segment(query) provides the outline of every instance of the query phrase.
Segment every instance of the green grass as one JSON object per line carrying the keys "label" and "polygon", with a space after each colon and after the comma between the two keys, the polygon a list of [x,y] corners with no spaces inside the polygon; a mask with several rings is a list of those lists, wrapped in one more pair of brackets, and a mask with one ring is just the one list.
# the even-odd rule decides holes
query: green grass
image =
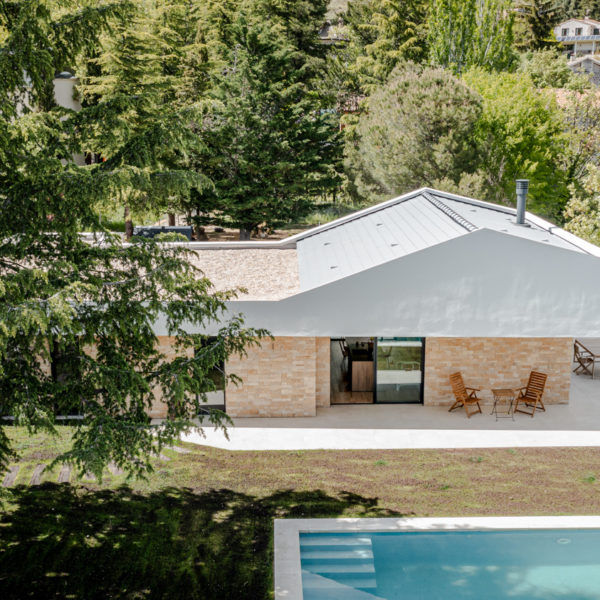
{"label": "green grass", "polygon": [[286,517],[508,515],[600,514],[600,498],[594,473],[600,472],[600,448],[571,448],[508,449],[236,452],[186,444],[189,455],[163,450],[169,461],[154,460],[155,471],[145,481],[107,474],[102,484],[84,479],[67,484],[56,484],[57,471],[47,475],[43,486],[27,485],[34,465],[48,462],[69,444],[70,428],[62,427],[58,438],[50,439],[12,427],[7,430],[21,454],[16,487],[3,490],[3,513],[0,518],[0,598],[146,598],[267,599],[272,597],[272,519]]}

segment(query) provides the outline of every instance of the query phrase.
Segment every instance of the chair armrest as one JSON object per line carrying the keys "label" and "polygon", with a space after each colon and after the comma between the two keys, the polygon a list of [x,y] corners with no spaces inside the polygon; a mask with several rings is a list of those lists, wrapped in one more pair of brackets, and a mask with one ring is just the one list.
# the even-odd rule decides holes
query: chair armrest
{"label": "chair armrest", "polygon": [[466,387],[465,388],[466,390],[477,391],[481,391],[481,389],[480,388]]}

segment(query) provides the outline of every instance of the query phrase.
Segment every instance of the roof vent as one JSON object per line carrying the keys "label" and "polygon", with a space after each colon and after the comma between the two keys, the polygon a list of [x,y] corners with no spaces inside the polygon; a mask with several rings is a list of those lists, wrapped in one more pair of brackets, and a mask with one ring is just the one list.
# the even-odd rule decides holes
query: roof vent
{"label": "roof vent", "polygon": [[529,180],[525,179],[517,179],[516,182],[517,208],[516,224],[525,226],[525,214],[526,202],[529,184]]}

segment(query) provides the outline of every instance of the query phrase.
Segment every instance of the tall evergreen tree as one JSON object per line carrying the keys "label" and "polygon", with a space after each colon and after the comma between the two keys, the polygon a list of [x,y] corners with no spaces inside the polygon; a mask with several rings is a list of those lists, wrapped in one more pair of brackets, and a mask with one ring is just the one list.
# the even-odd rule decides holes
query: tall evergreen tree
{"label": "tall evergreen tree", "polygon": [[205,219],[223,225],[239,227],[241,239],[247,239],[253,230],[271,228],[307,213],[311,208],[315,198],[339,185],[339,176],[337,172],[341,149],[335,116],[323,110],[320,96],[313,88],[315,75],[313,58],[295,45],[278,22],[266,22],[260,16],[240,14],[234,28],[234,40],[227,67],[217,78],[213,93],[214,105],[203,122],[200,136],[207,150],[196,157],[215,185],[215,189],[198,195],[197,202],[209,216]]}
{"label": "tall evergreen tree", "polygon": [[358,196],[371,202],[426,186],[434,187],[443,179],[457,184],[464,173],[472,173],[477,167],[478,149],[475,143],[476,124],[481,112],[480,98],[447,70],[426,68],[409,63],[395,68],[386,83],[377,90],[370,99],[368,111],[361,115],[355,131],[355,138],[348,147],[347,171]]}
{"label": "tall evergreen tree", "polygon": [[[59,14],[52,12],[57,3],[34,0],[21,3],[4,3],[0,12],[0,268],[0,399],[2,412],[33,429],[53,431],[55,412],[78,409],[84,417],[75,430],[72,449],[58,459],[74,462],[81,470],[99,474],[110,459],[130,472],[139,473],[150,468],[149,458],[167,441],[191,426],[204,393],[214,388],[208,373],[232,352],[241,352],[262,333],[244,329],[240,316],[221,323],[229,293],[214,293],[209,282],[190,265],[186,249],[162,247],[153,243],[124,244],[101,229],[96,207],[114,197],[165,199],[199,184],[196,173],[170,168],[167,158],[187,145],[191,119],[162,107],[162,116],[155,111],[152,78],[162,81],[158,69],[140,66],[135,53],[148,50],[136,36],[123,40],[124,22],[137,18],[128,4],[81,5],[75,0],[62,0]],[[109,21],[116,36],[110,56],[119,85],[103,79],[95,90],[98,99],[78,113],[55,106],[51,91],[54,74],[105,43]],[[151,427],[146,413],[159,389],[171,417],[160,427]],[[161,318],[168,334],[176,337],[175,357],[168,358],[160,351],[153,325]],[[202,326],[213,322],[220,328],[216,341],[202,345],[199,336],[186,333],[184,322]],[[85,150],[103,151],[106,161],[78,167],[71,157]],[[0,425],[0,466],[5,466],[11,450],[4,428]],[[101,243],[91,243],[80,236],[80,229],[101,234]],[[223,418],[215,413],[211,419],[220,424]]]}
{"label": "tall evergreen tree", "polygon": [[562,12],[559,2],[555,0],[515,0],[514,8],[515,14],[515,47],[520,51],[537,50],[557,45],[552,30],[555,24],[560,20]]}
{"label": "tall evergreen tree", "polygon": [[[173,3],[155,3],[151,0],[141,0],[127,22],[113,25],[110,35],[103,36],[100,52],[85,65],[91,75],[82,72],[80,91],[85,109],[79,116],[79,122],[90,151],[98,152],[112,167],[121,168],[123,159],[137,162],[138,171],[135,176],[160,177],[161,186],[154,186],[150,195],[137,185],[121,190],[118,200],[124,203],[126,216],[130,208],[163,210],[178,202],[192,187],[201,188],[210,184],[206,177],[187,168],[187,155],[199,142],[189,125],[194,116],[192,100],[182,101],[176,91],[188,82],[181,82],[183,57],[185,46],[181,24],[182,14]],[[132,154],[130,144],[138,142],[141,131],[147,136],[155,136],[156,145],[153,149],[156,174],[150,171],[146,156]],[[176,143],[170,144],[160,143],[161,136],[168,129]],[[131,221],[126,219],[128,238],[132,233]]]}
{"label": "tall evergreen tree", "polygon": [[582,18],[586,16],[595,19],[600,19],[600,0],[555,0],[560,10],[560,20],[571,18]]}
{"label": "tall evergreen tree", "polygon": [[430,5],[429,28],[429,45],[430,59],[433,64],[450,68],[456,73],[461,73],[472,66],[479,66],[489,70],[502,70],[510,67],[515,61],[512,45],[513,40],[512,31],[514,16],[511,10],[511,0],[432,0]]}
{"label": "tall evergreen tree", "polygon": [[350,43],[355,49],[356,59],[348,68],[359,78],[362,89],[369,92],[385,81],[389,74],[399,62],[410,60],[414,62],[420,62],[426,59],[427,19],[428,5],[426,0],[409,0],[401,2],[394,0],[355,0],[349,4],[344,20],[347,24]]}

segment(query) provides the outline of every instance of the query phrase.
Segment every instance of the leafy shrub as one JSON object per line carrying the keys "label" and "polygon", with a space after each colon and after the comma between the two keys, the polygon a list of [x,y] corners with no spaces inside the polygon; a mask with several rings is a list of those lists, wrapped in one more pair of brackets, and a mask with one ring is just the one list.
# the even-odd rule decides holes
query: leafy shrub
{"label": "leafy shrub", "polygon": [[160,233],[156,235],[153,239],[158,242],[164,243],[165,242],[189,242],[188,238],[183,234],[175,232],[163,232],[165,233]]}

